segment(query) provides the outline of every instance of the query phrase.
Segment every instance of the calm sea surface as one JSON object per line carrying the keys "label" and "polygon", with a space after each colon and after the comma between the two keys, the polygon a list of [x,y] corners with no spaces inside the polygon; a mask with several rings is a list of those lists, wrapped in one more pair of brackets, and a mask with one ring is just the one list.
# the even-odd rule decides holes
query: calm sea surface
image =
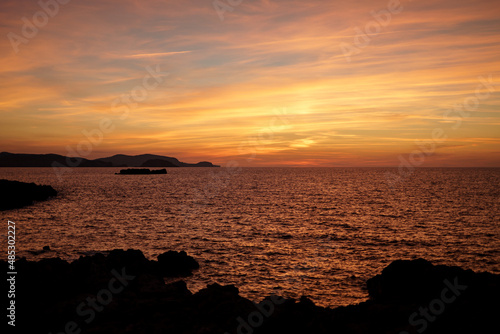
{"label": "calm sea surface", "polygon": [[[238,171],[224,168],[170,168],[167,175],[129,176],[113,175],[119,168],[75,168],[60,181],[50,168],[0,168],[0,178],[52,185],[59,193],[58,197],[29,207],[0,213],[3,222],[9,219],[16,222],[18,254],[32,259],[57,256],[70,260],[86,254],[118,248],[140,248],[150,259],[167,250],[184,250],[200,262],[201,269],[187,280],[190,290],[195,291],[212,282],[237,285],[243,295],[256,301],[273,293],[291,297],[307,295],[318,305],[333,306],[352,304],[366,299],[365,281],[396,259],[426,258],[437,264],[456,265],[473,270],[500,273],[500,169],[419,168],[392,189],[386,182],[386,171],[396,173],[396,169],[374,168],[244,168]],[[42,255],[30,254],[49,244],[52,251]]]}

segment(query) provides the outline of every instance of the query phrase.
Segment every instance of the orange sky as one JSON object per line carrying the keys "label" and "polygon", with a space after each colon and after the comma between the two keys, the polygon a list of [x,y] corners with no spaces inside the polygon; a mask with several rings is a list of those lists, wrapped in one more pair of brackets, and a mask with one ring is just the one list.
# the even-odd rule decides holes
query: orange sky
{"label": "orange sky", "polygon": [[[191,162],[206,160],[223,165],[232,159],[244,166],[398,166],[400,157],[408,159],[411,153],[420,149],[416,142],[430,142],[436,128],[445,136],[425,158],[422,166],[500,166],[500,3],[496,1],[396,1],[243,0],[240,5],[229,6],[227,0],[218,0],[228,10],[219,16],[211,0],[172,1],[168,0],[63,0],[54,8],[55,0],[43,0],[53,15],[44,14],[37,1],[5,0],[0,3],[0,77],[0,151],[19,153],[49,153],[68,154],[68,147],[90,159],[119,153],[130,154],[152,153],[172,156]],[[166,73],[155,80],[149,77],[147,68]],[[36,34],[22,25],[38,23]],[[390,14],[380,16],[378,24],[372,13],[383,11]],[[93,143],[87,140],[83,132],[95,134]],[[104,119],[108,119],[107,132],[99,128]],[[482,87],[479,77],[491,83]],[[368,38],[359,35],[370,28]],[[357,50],[346,57],[346,49]],[[452,111],[455,105],[464,112]]]}

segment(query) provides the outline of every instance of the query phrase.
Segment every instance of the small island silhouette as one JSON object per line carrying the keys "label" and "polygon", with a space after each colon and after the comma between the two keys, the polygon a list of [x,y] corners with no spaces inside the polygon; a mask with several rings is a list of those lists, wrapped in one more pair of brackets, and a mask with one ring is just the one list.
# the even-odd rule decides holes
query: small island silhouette
{"label": "small island silhouette", "polygon": [[167,174],[167,170],[166,169],[152,170],[145,168],[141,168],[139,169],[123,169],[118,173],[114,173],[117,175],[142,175]]}

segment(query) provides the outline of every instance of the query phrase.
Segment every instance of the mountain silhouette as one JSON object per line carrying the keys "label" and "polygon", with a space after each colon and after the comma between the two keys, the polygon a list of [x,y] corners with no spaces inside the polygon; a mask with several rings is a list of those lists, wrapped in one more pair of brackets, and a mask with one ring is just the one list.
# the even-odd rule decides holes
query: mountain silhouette
{"label": "mountain silhouette", "polygon": [[170,161],[162,159],[152,159],[148,160],[141,165],[141,167],[179,167],[178,165]]}
{"label": "mountain silhouette", "polygon": [[56,167],[67,166],[75,166],[76,164],[80,167],[113,167],[112,164],[101,161],[91,160],[83,158],[68,158],[64,156],[55,154],[17,154],[5,152],[0,152],[0,167],[52,167],[55,163]]}
{"label": "mountain silhouette", "polygon": [[[119,154],[109,157],[91,160],[78,157],[68,157],[56,154],[20,154],[5,152],[0,152],[0,167],[91,167],[220,167],[209,162],[189,163],[182,162],[175,158],[160,155],[144,154],[135,156]],[[149,161],[152,164],[160,164],[157,166],[152,165],[142,166]]]}
{"label": "mountain silhouette", "polygon": [[111,163],[115,167],[184,167],[219,167],[209,162],[200,162],[196,164],[190,163],[180,162],[177,158],[158,155],[146,154],[138,155],[134,156],[119,154],[113,156],[105,158],[96,159],[95,161],[106,163]]}

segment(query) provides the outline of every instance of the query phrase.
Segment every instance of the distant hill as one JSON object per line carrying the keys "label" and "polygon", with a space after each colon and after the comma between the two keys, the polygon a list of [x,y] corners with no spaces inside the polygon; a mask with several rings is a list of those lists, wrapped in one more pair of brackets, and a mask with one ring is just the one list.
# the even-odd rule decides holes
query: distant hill
{"label": "distant hill", "polygon": [[170,161],[161,159],[150,159],[143,163],[140,167],[179,167],[179,166]]}
{"label": "distant hill", "polygon": [[[171,157],[157,155],[147,154],[132,156],[120,154],[110,157],[106,158],[96,159],[98,161],[106,163],[110,163],[116,167],[184,167],[220,167],[208,162],[200,162],[195,164],[182,162],[175,158]],[[155,164],[157,165],[150,165]]]}
{"label": "distant hill", "polygon": [[[68,166],[67,157],[55,154],[17,154],[5,152],[0,152],[0,167],[51,167],[54,162],[58,164],[58,166]],[[76,165],[77,161],[79,167],[112,167],[112,163],[107,163],[102,161],[90,160],[82,158],[75,159],[71,157],[69,165]]]}
{"label": "distant hill", "polygon": [[[54,162],[58,168],[62,166],[77,167],[221,167],[208,162],[200,162],[195,164],[182,162],[175,158],[157,155],[146,154],[134,156],[120,154],[109,157],[92,160],[81,158],[67,157],[55,154],[19,154],[4,152],[0,152],[0,167],[52,167]],[[146,163],[158,165],[143,165]]]}
{"label": "distant hill", "polygon": [[[116,167],[140,167],[148,161],[153,160],[159,160],[166,161],[170,162],[173,166],[180,167],[184,164],[177,159],[172,157],[161,156],[159,155],[146,154],[134,156],[119,154],[113,156],[105,158],[95,159],[101,162],[110,163]],[[152,165],[148,167],[153,167]]]}

